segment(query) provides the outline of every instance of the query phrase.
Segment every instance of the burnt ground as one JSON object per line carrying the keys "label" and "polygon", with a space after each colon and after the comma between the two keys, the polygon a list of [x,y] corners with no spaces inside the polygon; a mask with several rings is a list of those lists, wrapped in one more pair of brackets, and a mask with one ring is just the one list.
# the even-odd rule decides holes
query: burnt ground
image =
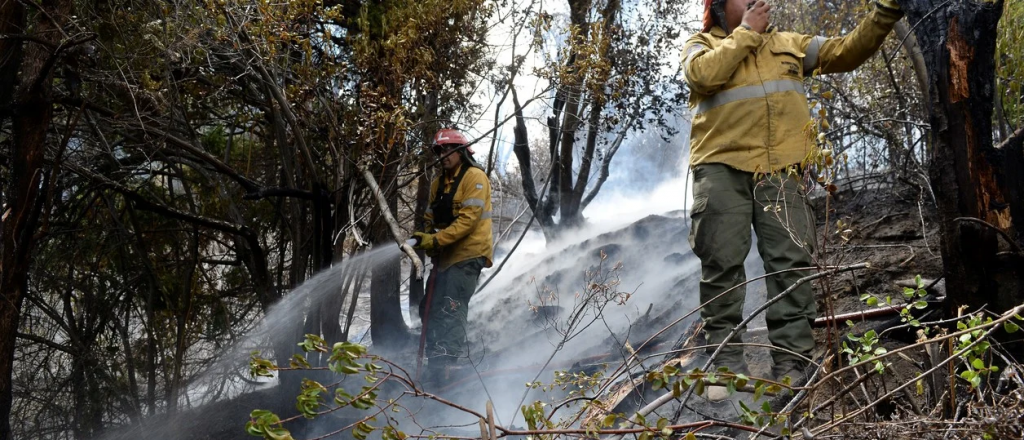
{"label": "burnt ground", "polygon": [[[665,327],[696,309],[699,263],[687,246],[688,223],[684,212],[647,217],[627,226],[571,244],[536,261],[535,266],[495,291],[484,291],[471,308],[476,365],[445,391],[470,407],[482,407],[484,400],[496,400],[495,405],[507,415],[516,410],[525,382],[552,383],[554,371],[611,374],[635,347],[646,361],[647,371],[671,360],[688,369],[702,366],[704,359],[686,348],[700,343],[700,338],[688,339],[697,320],[696,313],[669,327]],[[902,303],[902,287],[897,284],[918,276],[931,281],[942,274],[934,207],[914,188],[901,187],[842,191],[829,198],[813,198],[819,235],[826,244],[816,253],[819,267],[870,263],[869,268],[815,280],[819,316],[838,315],[875,309],[860,298],[867,293],[882,300],[891,295],[894,306]],[[845,334],[860,335],[871,329],[882,334],[880,345],[891,350],[915,341],[914,331],[883,331],[901,324],[898,314],[875,318],[842,320],[816,330],[818,361],[823,359],[828,346],[838,350]],[[653,391],[640,382],[643,370],[635,368],[616,385],[615,410],[629,415],[665,391]],[[746,354],[754,376],[769,377],[771,363],[762,316],[749,325]],[[673,416],[677,422],[736,418],[736,405],[710,404],[698,398],[682,411],[672,407],[658,416]],[[611,290],[630,293],[626,307],[614,303],[598,313],[579,305],[592,291],[595,284],[614,284]],[[746,314],[764,303],[766,295],[763,281],[752,281],[747,287]],[[919,362],[900,358],[889,367],[895,381],[911,380]],[[539,400],[555,406],[566,394],[534,389],[527,394],[526,403]],[[755,279],[764,273],[754,245],[746,263],[748,279]],[[570,321],[582,315],[585,329],[569,339],[565,334]],[[918,407],[928,404],[919,396],[911,405]],[[863,389],[885,385],[865,381]],[[608,267],[618,267],[611,277]],[[930,290],[941,290],[941,281]]]}
{"label": "burnt ground", "polygon": [[[563,401],[575,389],[573,384],[555,383],[555,371],[584,375],[611,374],[635,349],[643,361],[634,363],[601,398],[616,412],[631,414],[665,392],[652,390],[643,380],[645,371],[657,371],[668,361],[688,370],[702,365],[704,360],[693,347],[702,343],[694,334],[699,322],[695,313],[680,320],[695,308],[700,265],[687,246],[688,223],[683,212],[651,216],[610,231],[560,245],[560,249],[545,256],[526,256],[532,267],[494,283],[475,297],[470,309],[473,365],[454,372],[448,383],[432,390],[454,402],[481,412],[487,401],[494,402],[498,422],[506,427],[525,428],[519,405],[541,400],[551,408]],[[815,286],[820,317],[876,309],[860,299],[866,293],[881,299],[891,295],[897,305],[902,301],[902,288],[897,283],[919,275],[926,279],[937,279],[942,272],[934,207],[929,199],[911,187],[844,190],[829,198],[813,197],[819,235],[827,244],[818,251],[819,266],[840,266],[868,262],[869,268],[817,280]],[[848,387],[867,371],[847,372],[830,381],[816,384],[793,414],[794,418],[837,394],[845,395],[837,405],[822,409],[808,426],[818,426],[866,405],[898,385],[913,382],[930,360],[923,349],[891,357],[885,375],[860,382],[851,392]],[[870,407],[869,411],[842,430],[830,433],[845,438],[902,438],[909,434],[896,428],[905,420],[933,415],[942,404],[945,377],[933,377]],[[192,423],[174,424],[182,431],[166,438],[246,438],[240,429],[252,408],[268,406],[244,395],[236,399],[186,413]],[[902,324],[898,315],[874,318],[842,320],[815,330],[818,361],[826,359],[826,348],[839,349],[846,334],[861,335],[870,330],[882,334],[879,344],[891,351],[915,342],[915,331],[889,330]],[[409,434],[478,436],[475,418],[441,405],[405,400],[407,410],[416,414],[417,424],[401,426]],[[712,403],[695,396],[683,409],[673,403],[647,417],[666,417],[678,423],[737,419],[739,401],[751,397],[741,391],[725,402]],[[753,346],[746,349],[753,376],[767,377],[772,364],[766,348]],[[359,413],[341,412],[300,438],[320,435],[352,421]],[[763,281],[749,284],[745,308],[748,312],[765,301]],[[767,345],[763,319],[753,321],[744,342]],[[700,432],[738,439],[750,434],[732,428],[712,427]],[[844,355],[830,357],[818,377],[848,364]],[[764,275],[754,251],[747,261],[748,279]],[[410,353],[392,353],[387,356],[414,372]],[[295,402],[277,401],[281,416],[288,416]],[[568,404],[555,416],[556,420],[579,409]],[[785,400],[770,400],[776,411]],[[941,294],[941,281],[930,290]],[[197,413],[217,416],[196,418]],[[439,426],[437,431],[419,429]],[[401,393],[397,386],[388,393]],[[305,430],[295,425],[293,433]]]}
{"label": "burnt ground", "polygon": [[[939,238],[934,205],[927,199],[928,195],[911,188],[887,188],[840,192],[830,200],[819,198],[815,200],[819,237],[827,237],[827,244],[818,257],[825,265],[843,265],[865,262],[872,264],[869,269],[838,276],[817,285],[819,311],[828,311],[831,305],[837,315],[865,308],[860,298],[862,294],[901,296],[902,289],[896,283],[919,275],[927,279],[940,278],[942,271],[942,262],[939,253]],[[847,241],[842,238],[842,230],[849,230]],[[841,228],[836,226],[840,220],[843,224]]]}
{"label": "burnt ground", "polygon": [[[682,212],[650,217],[626,227],[570,246],[538,262],[536,271],[528,271],[512,284],[520,290],[504,291],[501,300],[476,317],[484,322],[506,321],[499,329],[481,324],[477,335],[485,341],[478,350],[481,369],[487,371],[490,365],[502,365],[502,373],[484,376],[492,387],[503,381],[519,384],[535,379],[538,360],[520,351],[545,351],[560,335],[551,331],[551,326],[565,319],[573,304],[561,303],[528,311],[522,305],[524,297],[535,299],[556,291],[562,299],[572,292],[578,299],[585,272],[594,270],[594,260],[603,250],[610,261],[624,262],[616,277],[619,286],[638,286],[630,300],[636,310],[626,322],[597,328],[605,337],[571,341],[561,350],[571,353],[550,363],[547,370],[567,370],[571,373],[603,371],[609,375],[634,347],[652,335],[659,334],[640,353],[648,358],[647,372],[673,358],[686,370],[702,366],[704,358],[686,354],[686,347],[700,344],[699,338],[682,343],[695,321],[695,315],[664,331],[664,327],[696,307],[695,293],[699,275],[698,263],[686,245],[688,225]],[[815,280],[819,317],[838,316],[879,309],[888,297],[898,309],[904,304],[903,288],[918,275],[929,285],[929,308],[914,313],[923,321],[942,319],[936,299],[944,293],[936,212],[928,194],[908,186],[843,190],[826,199],[823,194],[813,198],[820,243],[816,258],[819,267],[844,266],[867,262],[871,267]],[[922,348],[888,358],[885,373],[862,380],[853,394],[843,388],[869,372],[863,367],[825,383],[816,384],[802,405],[818,405],[834,394],[852,395],[819,416],[819,422],[868,404],[897,386],[913,382],[922,370],[933,366]],[[898,313],[885,316],[847,318],[826,322],[814,331],[817,340],[816,361],[825,363],[818,378],[849,364],[849,359],[841,351],[844,343],[856,349],[857,343],[845,337],[873,331],[880,335],[878,345],[892,352],[918,340],[916,329],[905,326]],[[887,423],[907,417],[921,417],[940,407],[944,380],[934,376],[872,406],[863,419]],[[737,420],[738,401],[751,396],[738,393],[729,402],[712,404],[697,397],[681,410],[673,404],[654,414],[681,423],[714,419]],[[613,388],[615,411],[630,414],[663,394],[642,383],[642,370],[633,369],[631,385],[625,379]],[[755,319],[743,341],[751,345],[745,351],[754,376],[769,377],[771,363],[767,345],[763,319]],[[747,287],[746,313],[763,303],[766,295],[763,282],[754,281]],[[748,280],[764,274],[754,247],[747,263]],[[888,435],[869,430],[843,434],[848,438],[889,438],[904,436],[893,431]],[[565,395],[531,392],[525,401],[542,400],[554,405]],[[725,428],[706,432],[741,438],[743,433]],[[864,294],[878,299],[879,305],[866,305]],[[776,411],[786,399],[780,398],[770,401]],[[550,383],[551,374],[540,374],[540,382]],[[679,352],[658,357],[672,349],[683,349]],[[465,379],[461,386],[480,379]]]}

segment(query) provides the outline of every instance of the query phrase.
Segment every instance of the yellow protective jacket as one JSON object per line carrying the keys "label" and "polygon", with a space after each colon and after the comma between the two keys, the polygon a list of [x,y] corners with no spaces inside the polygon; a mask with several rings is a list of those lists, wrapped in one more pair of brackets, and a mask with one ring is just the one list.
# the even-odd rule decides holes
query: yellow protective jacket
{"label": "yellow protective jacket", "polygon": [[[489,181],[483,170],[464,163],[462,167],[469,167],[454,193],[452,205],[454,221],[447,225],[434,224],[435,215],[429,207],[425,215],[428,231],[436,230],[435,237],[440,248],[439,253],[432,258],[442,271],[457,263],[473,258],[482,257],[486,259],[485,267],[491,267],[493,263],[493,243],[491,209],[491,195]],[[441,176],[433,180],[431,185],[429,206],[434,206],[439,181],[443,179],[445,192],[450,191],[458,173],[450,176],[443,171]]]}
{"label": "yellow protective jacket", "polygon": [[692,113],[690,164],[721,163],[746,172],[770,172],[803,161],[815,144],[809,131],[810,113],[802,79],[817,71],[821,73],[847,72],[853,70],[875,53],[903,13],[877,4],[873,11],[849,34],[838,39],[771,30],[761,34],[739,27],[728,35],[719,26],[693,36],[684,45],[683,64],[685,79],[691,91],[689,106]]}

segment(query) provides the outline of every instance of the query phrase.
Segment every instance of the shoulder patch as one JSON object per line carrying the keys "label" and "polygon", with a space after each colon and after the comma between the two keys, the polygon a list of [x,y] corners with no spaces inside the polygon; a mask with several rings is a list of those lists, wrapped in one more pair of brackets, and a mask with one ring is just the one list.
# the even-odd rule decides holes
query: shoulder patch
{"label": "shoulder patch", "polygon": [[478,183],[475,185],[476,189],[481,190],[483,189],[483,187],[482,183]]}

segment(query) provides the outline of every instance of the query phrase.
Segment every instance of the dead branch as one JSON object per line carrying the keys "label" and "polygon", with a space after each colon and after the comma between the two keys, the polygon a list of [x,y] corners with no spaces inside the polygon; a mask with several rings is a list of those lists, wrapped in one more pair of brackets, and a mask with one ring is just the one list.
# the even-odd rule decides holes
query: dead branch
{"label": "dead branch", "polygon": [[1016,131],[996,147],[997,150],[1002,150],[1008,147],[1012,144],[1024,142],[1024,126]]}
{"label": "dead branch", "polygon": [[1015,251],[1018,255],[1024,255],[1024,251],[1005,231],[983,220],[972,217],[958,217],[953,219],[956,221],[960,221],[976,223],[989,228],[997,232]]}
{"label": "dead branch", "polygon": [[383,193],[369,169],[364,165],[360,165],[360,170],[371,191],[377,199],[382,215],[398,245],[410,259],[416,270],[416,275],[417,279],[422,279],[424,271],[422,262],[418,257],[415,252],[402,238],[404,235],[399,227],[397,222],[388,207],[388,203]]}
{"label": "dead branch", "polygon": [[[860,263],[852,265],[840,267],[810,275],[800,279],[780,294],[770,299],[754,311],[745,319],[719,344],[718,348],[709,358],[701,370],[707,371],[717,356],[727,343],[739,333],[739,329],[745,328],[746,324],[773,304],[783,298],[790,293],[797,287],[812,280],[841,273],[870,267],[870,263]],[[635,424],[639,417],[643,417],[675,398],[672,392],[667,392],[646,406],[637,411],[636,415],[629,420]],[[690,387],[682,399],[683,406],[693,393],[695,387]],[[610,438],[610,440],[621,440],[621,435]]]}
{"label": "dead branch", "polygon": [[[1024,310],[1024,305],[1019,305],[1005,313],[997,319],[974,328],[970,328],[938,338],[926,341],[903,348],[904,350],[913,347],[918,347],[925,342],[932,343],[939,340],[952,338],[988,327],[988,331],[957,352],[951,354],[945,361],[922,373],[922,376],[926,376],[944,366],[947,362],[951,362],[963,355],[982,342],[988,339],[995,332],[1003,328],[999,325],[1013,318]],[[909,381],[897,387],[861,408],[849,413],[838,419],[813,431],[814,435],[820,435],[832,429],[837,425],[860,415],[877,404],[890,398],[897,393],[917,382]],[[897,352],[893,351],[865,361],[869,362],[889,356]],[[825,378],[833,376],[854,366],[850,366],[832,373]]]}

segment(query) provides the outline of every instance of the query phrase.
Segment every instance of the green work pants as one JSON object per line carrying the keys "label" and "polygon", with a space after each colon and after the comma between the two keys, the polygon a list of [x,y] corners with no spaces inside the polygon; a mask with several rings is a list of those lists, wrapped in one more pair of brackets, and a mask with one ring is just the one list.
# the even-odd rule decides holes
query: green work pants
{"label": "green work pants", "polygon": [[[812,212],[807,203],[799,180],[791,176],[760,176],[756,181],[753,173],[743,172],[722,164],[702,164],[694,167],[694,201],[691,211],[690,246],[701,261],[700,300],[702,304],[745,281],[744,261],[751,247],[751,225],[757,236],[758,251],[764,262],[764,269],[767,274],[794,268],[812,267],[811,255],[814,245],[814,225]],[[807,355],[815,347],[810,325],[816,317],[816,308],[811,284],[805,283],[768,308],[766,318],[771,345]],[[740,286],[703,307],[701,312],[708,343],[718,345],[741,322],[746,289]],[[799,279],[810,274],[809,269],[769,275],[766,280],[768,300],[775,297],[791,286]],[[743,359],[742,346],[726,346],[715,361],[719,365],[738,365]],[[775,364],[800,357],[773,349],[772,356]],[[729,343],[741,343],[744,327]]]}
{"label": "green work pants", "polygon": [[473,258],[455,264],[432,275],[433,291],[427,293],[424,301],[430,301],[422,307],[421,317],[426,328],[425,354],[428,359],[428,371],[436,380],[446,372],[448,366],[455,364],[458,359],[466,356],[467,337],[466,330],[468,319],[468,304],[477,286],[479,275],[485,263],[485,258]]}

